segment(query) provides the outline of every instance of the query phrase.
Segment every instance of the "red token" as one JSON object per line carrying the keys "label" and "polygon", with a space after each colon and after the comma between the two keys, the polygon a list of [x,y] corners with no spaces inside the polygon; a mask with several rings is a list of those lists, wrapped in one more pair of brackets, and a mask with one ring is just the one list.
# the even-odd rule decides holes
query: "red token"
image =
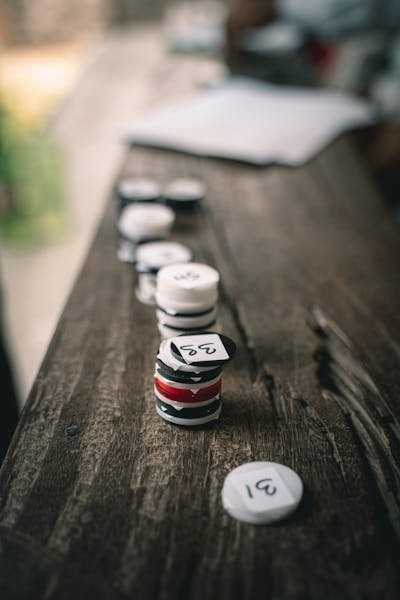
{"label": "red token", "polygon": [[168,385],[156,378],[155,379],[155,384],[156,388],[162,395],[171,400],[184,403],[201,402],[208,400],[216,396],[221,391],[221,379],[211,386],[205,387],[197,391],[193,392],[189,389],[181,389]]}

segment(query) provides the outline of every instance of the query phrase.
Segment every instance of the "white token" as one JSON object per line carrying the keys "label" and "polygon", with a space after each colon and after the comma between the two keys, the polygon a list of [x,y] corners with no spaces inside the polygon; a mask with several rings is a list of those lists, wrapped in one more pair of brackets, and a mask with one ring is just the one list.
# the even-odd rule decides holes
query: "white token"
{"label": "white token", "polygon": [[161,196],[161,187],[157,182],[151,179],[136,177],[122,177],[119,182],[117,188],[119,195],[128,200],[135,202],[142,202],[156,200]]}
{"label": "white token", "polygon": [[301,478],[291,469],[278,463],[257,461],[242,465],[231,471],[225,479],[222,491],[222,500],[225,510],[234,518],[252,524],[269,524],[287,517],[297,509],[303,494],[303,484]]}
{"label": "white token", "polygon": [[137,252],[137,263],[139,263],[139,268],[145,269],[158,270],[162,267],[170,264],[183,263],[189,262],[192,257],[192,252],[188,247],[176,242],[164,241],[166,242],[149,242],[138,247]]}
{"label": "white token", "polygon": [[187,201],[196,201],[200,200],[205,196],[206,190],[205,184],[200,180],[193,178],[180,178],[171,182],[166,188],[164,193],[165,197],[172,200],[184,202]]}
{"label": "white token", "polygon": [[168,235],[173,222],[175,218],[174,212],[166,206],[156,203],[151,204],[131,204],[124,208],[120,216],[118,223],[119,232],[126,238],[130,240],[164,238]]}
{"label": "white token", "polygon": [[195,311],[205,310],[215,305],[218,299],[218,291],[219,273],[213,268],[205,264],[191,262],[178,265],[171,265],[163,267],[158,273],[157,280],[157,293],[156,297],[158,305],[164,308],[181,312],[185,311],[185,309]]}

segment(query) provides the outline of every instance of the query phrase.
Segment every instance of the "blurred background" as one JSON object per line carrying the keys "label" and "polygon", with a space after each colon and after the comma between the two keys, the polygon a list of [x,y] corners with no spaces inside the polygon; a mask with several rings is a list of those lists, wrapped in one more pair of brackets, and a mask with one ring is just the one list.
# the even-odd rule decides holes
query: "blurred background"
{"label": "blurred background", "polygon": [[[0,277],[3,325],[20,407],[25,400],[108,199],[125,151],[120,134],[124,127],[153,101],[159,80],[161,59],[167,52],[177,57],[193,52],[203,55],[196,73],[189,76],[198,86],[220,79],[226,71],[258,77],[277,83],[313,86],[328,85],[371,98],[381,115],[383,135],[363,137],[362,146],[372,174],[376,176],[392,213],[398,218],[400,193],[400,36],[400,0],[369,0],[365,3],[354,0],[234,0],[223,2],[173,2],[166,0],[69,0],[1,0],[0,9]],[[166,89],[159,94],[162,101],[171,92]],[[180,68],[179,57],[168,68]]]}
{"label": "blurred background", "polygon": [[[118,169],[124,150],[119,138],[119,128],[144,107],[145,101],[140,95],[146,60],[153,63],[160,51],[160,38],[157,26],[165,10],[166,1],[91,0],[2,0],[0,7],[0,265],[3,329],[15,379],[19,405],[23,404],[48,345],[61,312],[86,253]],[[147,51],[139,68],[137,53],[139,47]],[[100,93],[104,101],[95,102]]]}

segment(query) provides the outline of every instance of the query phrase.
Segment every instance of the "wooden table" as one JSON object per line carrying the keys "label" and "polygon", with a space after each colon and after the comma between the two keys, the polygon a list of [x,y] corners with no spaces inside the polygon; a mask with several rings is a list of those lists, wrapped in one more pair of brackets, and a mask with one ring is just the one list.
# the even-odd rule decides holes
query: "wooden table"
{"label": "wooden table", "polygon": [[[258,168],[214,160],[202,160],[173,153],[140,149],[131,150],[123,167],[123,173],[150,174],[162,181],[187,174],[205,179],[210,193],[199,213],[178,216],[173,237],[192,246],[197,259],[218,267],[222,277],[220,312],[224,331],[238,342],[238,355],[224,374],[224,408],[220,422],[204,430],[190,431],[166,424],[156,414],[152,390],[155,357],[159,341],[153,310],[134,299],[134,270],[116,260],[115,207],[112,200],[63,315],[33,389],[0,476],[0,595],[1,599],[186,599],[399,598],[400,482],[400,322],[399,231],[390,220],[348,137],[334,143],[302,169]],[[287,522],[259,527],[239,523],[223,512],[220,495],[224,478],[232,468],[252,460],[272,460],[296,469],[305,483],[305,494],[299,510]]]}

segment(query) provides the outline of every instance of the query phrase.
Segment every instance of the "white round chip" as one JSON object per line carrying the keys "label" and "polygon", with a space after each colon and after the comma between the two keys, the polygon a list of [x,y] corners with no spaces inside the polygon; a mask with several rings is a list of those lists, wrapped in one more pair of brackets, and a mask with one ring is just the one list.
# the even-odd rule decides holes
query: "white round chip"
{"label": "white round chip", "polygon": [[135,202],[142,202],[156,200],[161,196],[161,187],[155,180],[139,177],[131,177],[127,176],[120,179],[117,188],[119,195],[128,200]]}
{"label": "white round chip", "polygon": [[301,478],[291,469],[278,463],[257,461],[241,465],[231,471],[225,479],[222,491],[222,502],[225,509],[231,516],[241,521],[253,524],[269,524],[287,517],[297,509],[303,494],[303,484]]}
{"label": "white round chip", "polygon": [[175,217],[174,212],[169,208],[161,204],[154,203],[152,204],[131,204],[124,208],[118,221],[118,231],[125,237],[132,240],[150,239],[159,238],[163,239],[168,235]]}
{"label": "white round chip", "polygon": [[205,264],[192,262],[181,264],[165,266],[158,272],[157,281],[157,290],[156,299],[159,306],[168,310],[177,310],[177,312],[190,311],[205,310],[212,307],[218,301],[218,293],[219,273],[213,268]]}
{"label": "white round chip", "polygon": [[205,196],[206,190],[206,186],[201,180],[194,178],[180,178],[171,182],[166,188],[164,194],[166,198],[181,202],[193,202],[201,200]]}
{"label": "white round chip", "polygon": [[136,258],[138,263],[145,269],[157,270],[166,265],[177,263],[185,263],[190,261],[192,257],[192,251],[186,246],[177,242],[168,241],[162,242],[151,242],[141,245],[137,249]]}

